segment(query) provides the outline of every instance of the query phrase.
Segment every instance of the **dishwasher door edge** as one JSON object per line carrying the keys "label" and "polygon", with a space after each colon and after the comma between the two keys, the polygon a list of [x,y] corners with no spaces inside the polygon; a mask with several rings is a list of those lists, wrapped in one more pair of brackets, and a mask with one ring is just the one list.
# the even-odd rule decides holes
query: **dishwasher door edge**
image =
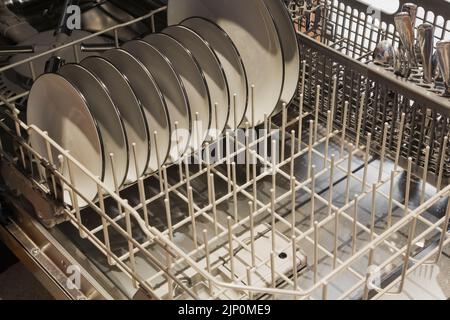
{"label": "dishwasher door edge", "polygon": [[114,285],[107,280],[100,271],[91,265],[86,257],[83,257],[82,253],[78,251],[74,254],[69,253],[62,244],[58,241],[37,221],[26,212],[12,197],[8,197],[8,201],[13,207],[7,219],[7,223],[0,226],[0,239],[19,259],[24,265],[49,292],[55,299],[70,300],[82,300],[127,299],[122,293],[112,289]]}

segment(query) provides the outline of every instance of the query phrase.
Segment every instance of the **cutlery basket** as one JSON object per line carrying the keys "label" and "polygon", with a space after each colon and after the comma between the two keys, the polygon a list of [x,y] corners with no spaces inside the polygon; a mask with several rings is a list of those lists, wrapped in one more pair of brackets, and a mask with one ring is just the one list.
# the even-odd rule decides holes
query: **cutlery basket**
{"label": "cutlery basket", "polygon": [[[336,100],[333,125],[341,129],[343,120],[348,121],[347,132],[349,138],[354,140],[360,137],[365,141],[367,134],[371,133],[371,148],[375,153],[385,152],[404,166],[409,158],[413,158],[413,169],[416,174],[422,177],[426,175],[428,180],[439,188],[448,183],[450,178],[450,149],[448,145],[448,139],[450,131],[450,99],[441,97],[442,87],[425,85],[419,81],[418,69],[409,79],[395,77],[392,70],[372,64],[372,53],[379,41],[386,39],[391,40],[396,47],[400,42],[395,30],[393,19],[395,13],[389,14],[357,1],[343,0],[320,1],[321,7],[312,14],[304,15],[296,19],[297,29],[303,31],[299,36],[302,57],[307,71],[304,92],[305,105],[312,110],[317,107],[319,116],[325,119],[332,103]],[[435,40],[450,39],[450,3],[438,0],[416,2],[419,6],[417,16],[416,27],[425,21],[435,26]],[[332,98],[334,77],[342,84],[338,86],[336,96]],[[316,101],[316,91],[319,84],[321,92],[320,101]],[[347,116],[343,114],[345,103],[349,103]],[[315,38],[319,43],[311,40],[305,34]],[[362,124],[358,126],[359,117],[362,117]],[[383,142],[383,135],[388,140]],[[402,0],[400,6],[407,2]]]}
{"label": "cutlery basket", "polygon": [[364,62],[371,61],[372,53],[379,41],[386,39],[392,41],[395,47],[399,44],[400,40],[394,25],[394,16],[405,3],[414,3],[418,6],[415,27],[425,22],[433,25],[435,29],[435,37],[436,41],[450,38],[450,2],[443,0],[416,0],[412,1],[404,0],[394,1],[399,3],[398,9],[389,8],[392,12],[386,12],[381,9],[385,4],[377,4],[376,0],[311,0],[310,11],[300,11],[299,16],[294,18],[300,31],[306,32],[317,40],[357,60]]}

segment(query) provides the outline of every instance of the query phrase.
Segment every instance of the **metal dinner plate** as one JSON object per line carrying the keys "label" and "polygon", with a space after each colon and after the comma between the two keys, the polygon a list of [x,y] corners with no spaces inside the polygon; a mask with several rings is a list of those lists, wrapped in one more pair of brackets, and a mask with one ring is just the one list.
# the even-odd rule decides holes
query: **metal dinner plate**
{"label": "metal dinner plate", "polygon": [[[149,140],[149,132],[145,118],[144,110],[137,99],[130,85],[124,76],[110,62],[103,58],[93,56],[83,60],[81,64],[94,74],[104,85],[111,97],[115,105],[118,109],[122,117],[126,132],[129,146],[136,144],[136,161],[135,161],[133,152],[129,152],[129,162],[127,182],[135,182],[139,177],[144,175],[150,157]],[[137,172],[136,163],[140,171]]]}
{"label": "metal dinner plate", "polygon": [[193,54],[200,66],[205,76],[210,94],[212,105],[213,105],[211,117],[211,129],[208,135],[211,139],[217,139],[219,135],[223,132],[228,121],[230,105],[229,89],[225,73],[219,60],[213,49],[211,48],[210,44],[194,31],[184,26],[172,26],[163,30],[163,33],[167,34],[173,37],[181,43]]}
{"label": "metal dinner plate", "polygon": [[[228,128],[235,129],[240,125],[245,115],[247,106],[248,96],[248,88],[247,77],[242,59],[233,43],[226,33],[215,24],[202,18],[191,18],[182,22],[181,25],[188,27],[204,38],[208,42],[218,58],[222,66],[225,73],[229,88],[230,110],[228,121]],[[232,98],[236,93],[236,99]],[[236,106],[234,106],[234,100],[236,100]],[[236,109],[236,117],[233,110]]]}
{"label": "metal dinner plate", "polygon": [[[113,49],[105,52],[103,56],[113,64],[118,69],[123,73],[130,83],[135,94],[143,106],[150,133],[150,160],[146,170],[149,173],[155,172],[166,161],[170,146],[170,134],[171,136],[170,122],[166,102],[156,81],[144,65],[126,51],[121,49]],[[157,132],[157,140],[156,142],[154,132]]]}
{"label": "metal dinner plate", "polygon": [[[76,87],[60,75],[54,74],[46,74],[39,77],[35,82],[29,93],[27,112],[27,119],[28,125],[34,125],[48,133],[49,137],[66,150],[87,169],[96,176],[103,178],[104,174],[104,154],[99,125],[93,116],[84,97]],[[97,185],[90,179],[76,166],[72,166],[73,176],[77,176],[76,187],[87,200],[92,201],[97,197]],[[53,157],[54,162],[59,154],[54,149],[51,156],[48,155],[45,140],[31,129],[30,131],[30,140],[33,147],[39,154],[47,158]],[[72,202],[69,192],[64,191],[64,201],[71,206]],[[86,201],[78,197],[78,204],[81,208],[87,205]],[[65,164],[63,174],[69,180],[71,180]]]}
{"label": "metal dinner plate", "polygon": [[289,104],[296,92],[300,73],[300,58],[297,38],[294,26],[288,10],[282,0],[264,0],[264,2],[268,8],[272,16],[280,38],[282,48],[284,64],[284,81],[280,101],[274,113],[276,113],[282,110],[282,104],[284,103]]}
{"label": "metal dinner plate", "polygon": [[[174,135],[176,127],[175,122],[179,123],[177,128],[186,128],[190,130],[188,98],[183,86],[181,79],[174,69],[170,61],[158,50],[146,42],[141,40],[128,41],[123,45],[123,49],[127,51],[142,63],[151,73],[158,84],[166,101],[169,114],[172,131],[172,136]],[[179,159],[186,149],[187,143],[176,144],[176,136],[171,138],[171,149],[169,153],[168,162],[171,163]]]}
{"label": "metal dinner plate", "polygon": [[[284,72],[283,54],[278,33],[271,15],[263,0],[169,0],[168,9],[168,25],[177,24],[190,17],[204,17],[214,22],[226,32],[235,44],[243,60],[248,78],[248,85],[255,85],[254,103],[255,109],[253,126],[264,122],[264,114],[271,115],[279,102],[283,86]],[[247,108],[246,115],[247,121],[252,124],[252,108]]]}
{"label": "metal dinner plate", "polygon": [[175,70],[180,76],[184,87],[186,91],[189,103],[192,126],[191,137],[189,146],[191,150],[197,150],[205,140],[211,123],[211,106],[209,92],[203,72],[191,52],[184,47],[179,41],[168,35],[159,33],[161,34],[152,34],[144,38],[144,40],[158,49],[170,60]]}
{"label": "metal dinner plate", "polygon": [[[115,190],[116,185],[119,189],[123,184],[127,176],[128,166],[128,147],[125,129],[119,112],[108,93],[101,82],[92,73],[82,66],[77,64],[66,64],[57,72],[74,85],[79,90],[86,100],[92,114],[98,123],[104,148],[105,172],[103,180],[105,184],[111,188],[110,190]],[[113,161],[109,158],[112,153]]]}

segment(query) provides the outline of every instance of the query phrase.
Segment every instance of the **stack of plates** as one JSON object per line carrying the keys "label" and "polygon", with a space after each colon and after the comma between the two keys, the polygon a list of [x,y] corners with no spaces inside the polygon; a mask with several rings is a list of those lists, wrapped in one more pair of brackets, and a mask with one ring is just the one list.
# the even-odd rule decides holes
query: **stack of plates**
{"label": "stack of plates", "polygon": [[[45,131],[92,173],[99,177],[111,190],[117,190],[147,174],[151,174],[164,164],[174,163],[186,153],[200,149],[204,142],[217,139],[227,127],[234,130],[247,121],[252,127],[261,124],[265,117],[279,111],[284,103],[289,103],[295,93],[299,76],[299,54],[295,31],[282,0],[169,0],[168,21],[170,26],[160,33],[126,43],[120,48],[110,50],[98,57],[88,57],[79,64],[69,64],[62,67],[57,74],[46,74],[37,79],[30,92],[27,112],[28,122]],[[78,169],[72,174],[76,177],[75,186],[83,193],[78,199],[78,205],[83,206],[97,197],[97,185]],[[40,153],[54,159],[58,155],[48,155],[47,146],[41,137],[31,134],[31,143]],[[72,205],[72,199],[66,193],[65,202]]]}

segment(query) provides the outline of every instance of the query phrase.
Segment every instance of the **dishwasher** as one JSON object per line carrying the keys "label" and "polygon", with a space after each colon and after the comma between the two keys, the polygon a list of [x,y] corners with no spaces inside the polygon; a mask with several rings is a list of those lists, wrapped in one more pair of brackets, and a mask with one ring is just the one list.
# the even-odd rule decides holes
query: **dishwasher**
{"label": "dishwasher", "polygon": [[[121,188],[111,189],[40,128],[25,121],[23,105],[29,91],[18,93],[4,85],[1,96],[0,149],[2,185],[1,189],[0,238],[57,299],[174,299],[255,300],[259,299],[318,300],[373,300],[402,296],[410,274],[437,264],[449,244],[448,227],[450,215],[450,99],[444,96],[445,83],[423,84],[419,68],[413,69],[408,78],[396,76],[389,67],[374,63],[372,54],[380,40],[401,41],[395,29],[393,15],[377,10],[361,1],[341,0],[315,1],[292,1],[288,4],[297,33],[301,62],[296,95],[290,104],[284,104],[278,115],[268,116],[254,131],[248,125],[204,144],[199,151],[187,154],[174,164],[159,167],[157,171]],[[84,52],[120,47],[119,36],[127,28],[145,23],[155,32],[155,17],[165,16],[167,7],[162,5],[145,15],[108,27],[65,44],[0,68],[2,78],[17,66],[27,70],[32,80],[37,79],[36,60],[62,50],[68,50],[76,63]],[[420,1],[417,20],[434,24],[438,40],[450,37],[450,10],[448,1]],[[84,206],[78,202],[84,196],[77,186],[79,174],[96,186],[100,197]],[[47,153],[38,152],[30,142],[30,132],[44,140]],[[112,40],[99,46],[107,33]],[[67,193],[72,200],[69,206],[63,199]]]}

